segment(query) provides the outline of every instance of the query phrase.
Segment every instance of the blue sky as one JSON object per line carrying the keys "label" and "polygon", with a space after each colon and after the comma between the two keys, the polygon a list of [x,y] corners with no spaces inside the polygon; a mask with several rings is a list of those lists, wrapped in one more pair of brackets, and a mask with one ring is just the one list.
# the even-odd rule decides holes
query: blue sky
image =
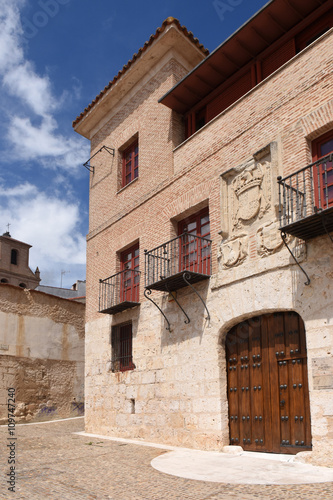
{"label": "blue sky", "polygon": [[267,0],[165,0],[161,2],[151,0],[115,2],[111,0],[0,0],[0,78],[1,84],[0,105],[1,109],[0,134],[0,234],[5,232],[9,222],[12,237],[33,245],[30,254],[30,267],[34,270],[39,265],[43,285],[60,286],[62,270],[62,284],[68,288],[78,279],[85,279],[85,238],[88,231],[88,172],[82,165],[90,156],[89,142],[75,133],[72,128],[72,122],[149,38],[169,15],[175,17],[211,52],[265,4]]}

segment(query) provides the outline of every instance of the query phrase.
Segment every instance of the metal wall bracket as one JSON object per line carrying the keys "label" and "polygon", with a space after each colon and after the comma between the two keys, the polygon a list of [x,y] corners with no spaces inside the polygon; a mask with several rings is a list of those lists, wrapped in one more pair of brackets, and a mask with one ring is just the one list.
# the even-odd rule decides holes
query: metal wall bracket
{"label": "metal wall bracket", "polygon": [[287,234],[283,231],[281,231],[281,235],[283,242],[284,243],[288,250],[295,262],[304,274],[308,280],[303,284],[308,285],[310,284],[310,279],[308,275],[300,264],[297,260],[296,258],[289,247],[286,241]]}
{"label": "metal wall bracket", "polygon": [[210,314],[206,305],[206,304],[198,292],[188,280],[191,279],[191,274],[187,272],[184,272],[183,277],[184,280],[187,285],[191,287],[191,288],[196,294],[199,298],[203,304],[207,312],[207,317],[209,323],[210,321]]}
{"label": "metal wall bracket", "polygon": [[166,329],[170,332],[171,332],[171,328],[170,323],[168,319],[162,310],[155,301],[148,296],[149,295],[151,295],[152,291],[151,289],[147,288],[145,288],[144,292],[144,296],[156,306],[164,317],[168,325]]}
{"label": "metal wall bracket", "polygon": [[86,161],[83,165],[89,172],[94,172],[95,167],[89,164],[90,160],[93,158],[104,149],[105,150],[111,155],[114,157],[115,155],[115,149],[113,148],[108,147],[104,145],[99,149],[99,150]]}
{"label": "metal wall bracket", "polygon": [[175,295],[171,292],[167,286],[167,284],[165,284],[165,286],[168,292],[173,298],[177,304],[180,309],[181,309],[186,318],[184,322],[185,324],[189,324],[190,323],[190,319],[189,317],[183,308],[180,304]]}

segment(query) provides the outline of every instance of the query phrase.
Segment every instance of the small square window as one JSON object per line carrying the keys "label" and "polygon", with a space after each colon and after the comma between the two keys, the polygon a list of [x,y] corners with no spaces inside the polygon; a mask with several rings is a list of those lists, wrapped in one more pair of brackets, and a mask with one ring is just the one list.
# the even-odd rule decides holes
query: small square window
{"label": "small square window", "polygon": [[122,169],[122,187],[126,186],[136,178],[138,177],[139,161],[139,150],[138,141],[136,140],[123,152]]}

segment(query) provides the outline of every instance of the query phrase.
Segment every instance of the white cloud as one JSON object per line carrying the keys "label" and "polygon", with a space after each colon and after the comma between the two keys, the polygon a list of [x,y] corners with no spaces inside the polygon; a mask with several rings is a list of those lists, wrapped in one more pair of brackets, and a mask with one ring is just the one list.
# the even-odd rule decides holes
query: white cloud
{"label": "white cloud", "polygon": [[20,196],[34,195],[38,193],[37,187],[27,182],[26,183],[16,186],[12,188],[5,188],[0,186],[1,191],[1,195],[4,197],[9,198]]}
{"label": "white cloud", "polygon": [[[3,123],[7,129],[7,139],[14,148],[10,148],[10,160],[21,159],[38,161],[41,167],[57,166],[65,168],[67,173],[71,173],[89,157],[89,144],[81,137],[64,136],[58,129],[58,124],[54,116],[55,111],[61,111],[72,98],[68,91],[62,91],[60,96],[54,95],[51,81],[47,75],[42,76],[37,73],[31,61],[25,60],[22,42],[22,33],[19,8],[25,4],[24,0],[0,0],[0,75],[3,91],[1,97],[4,107],[7,111],[7,122]],[[7,96],[15,99],[15,110],[18,103],[22,103],[19,113],[15,114],[9,102],[7,104]],[[73,90],[74,98],[78,90],[77,81]],[[39,125],[35,124],[36,118],[39,118]],[[9,155],[3,152],[3,156],[8,158]]]}
{"label": "white cloud", "polygon": [[46,76],[42,77],[36,74],[30,61],[25,61],[25,62],[11,68],[4,76],[3,81],[5,88],[10,95],[18,97],[36,114],[42,116],[47,116],[47,114],[56,109],[58,105],[58,101],[52,96],[50,79]]}
{"label": "white cloud", "polygon": [[44,118],[39,125],[33,125],[28,117],[22,118],[16,116],[12,118],[8,131],[8,137],[11,142],[16,148],[16,157],[21,159],[30,160],[41,159],[43,166],[52,168],[56,166],[77,168],[76,167],[84,162],[89,152],[85,146],[83,147],[82,142],[80,138],[67,138],[60,134],[55,132],[57,125],[56,121],[51,117]]}
{"label": "white cloud", "polygon": [[75,77],[72,77],[72,84],[73,94],[76,99],[80,99],[82,90],[82,84],[80,80]]}
{"label": "white cloud", "polygon": [[22,31],[19,14],[19,7],[26,3],[22,0],[11,0],[9,3],[8,0],[0,0],[0,73],[7,71],[9,67],[13,66],[21,62],[23,58],[23,51],[20,42]]}
{"label": "white cloud", "polygon": [[[1,154],[12,166],[16,178],[20,178],[21,172],[15,169],[15,160],[34,161],[34,168],[38,176],[38,168],[58,168],[54,172],[50,172],[50,185],[47,192],[53,190],[53,196],[48,196],[35,185],[24,181],[14,187],[6,188],[7,175],[0,176],[0,220],[0,230],[5,231],[8,223],[13,238],[23,241],[33,246],[30,252],[30,265],[32,269],[39,266],[43,283],[58,286],[61,270],[71,271],[68,280],[84,279],[86,239],[80,230],[81,216],[78,203],[68,201],[59,190],[59,180],[68,176],[89,157],[89,147],[87,141],[78,136],[67,134],[60,130],[55,114],[63,111],[79,90],[79,84],[75,82],[75,89],[71,92],[61,89],[60,95],[55,94],[51,80],[45,71],[41,74],[37,72],[33,62],[26,58],[24,48],[25,44],[20,19],[20,11],[25,4],[26,0],[0,0],[0,98],[2,114],[2,140],[2,149]],[[53,184],[53,178],[59,179]]]}
{"label": "white cloud", "polygon": [[55,197],[48,197],[43,193],[38,191],[37,187],[28,183],[9,189],[2,188],[1,192],[7,199],[7,205],[0,210],[0,227],[4,230],[8,222],[11,224],[10,229],[12,237],[33,245],[33,268],[38,265],[43,275],[43,270],[51,271],[55,269],[58,276],[64,266],[68,268],[79,265],[85,266],[85,257],[86,241],[79,229],[80,213],[78,204],[69,202]]}

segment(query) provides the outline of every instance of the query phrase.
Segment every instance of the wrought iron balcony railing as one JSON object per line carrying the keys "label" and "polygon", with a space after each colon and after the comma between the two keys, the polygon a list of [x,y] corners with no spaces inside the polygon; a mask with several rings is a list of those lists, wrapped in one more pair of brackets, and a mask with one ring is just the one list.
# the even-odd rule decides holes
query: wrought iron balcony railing
{"label": "wrought iron balcony railing", "polygon": [[189,278],[192,284],[201,280],[209,278],[211,274],[211,240],[206,238],[187,233],[185,233],[149,251],[145,251],[145,288],[163,291],[173,291],[188,285],[185,280]]}
{"label": "wrought iron balcony railing", "polygon": [[114,314],[135,306],[139,305],[139,293],[140,271],[129,269],[119,272],[112,276],[103,280],[100,280],[99,291],[99,312],[109,314]]}
{"label": "wrought iron balcony railing", "polygon": [[284,178],[278,177],[279,189],[279,212],[280,230],[306,240],[320,235],[333,230],[333,172],[332,165],[333,155],[332,153]]}

